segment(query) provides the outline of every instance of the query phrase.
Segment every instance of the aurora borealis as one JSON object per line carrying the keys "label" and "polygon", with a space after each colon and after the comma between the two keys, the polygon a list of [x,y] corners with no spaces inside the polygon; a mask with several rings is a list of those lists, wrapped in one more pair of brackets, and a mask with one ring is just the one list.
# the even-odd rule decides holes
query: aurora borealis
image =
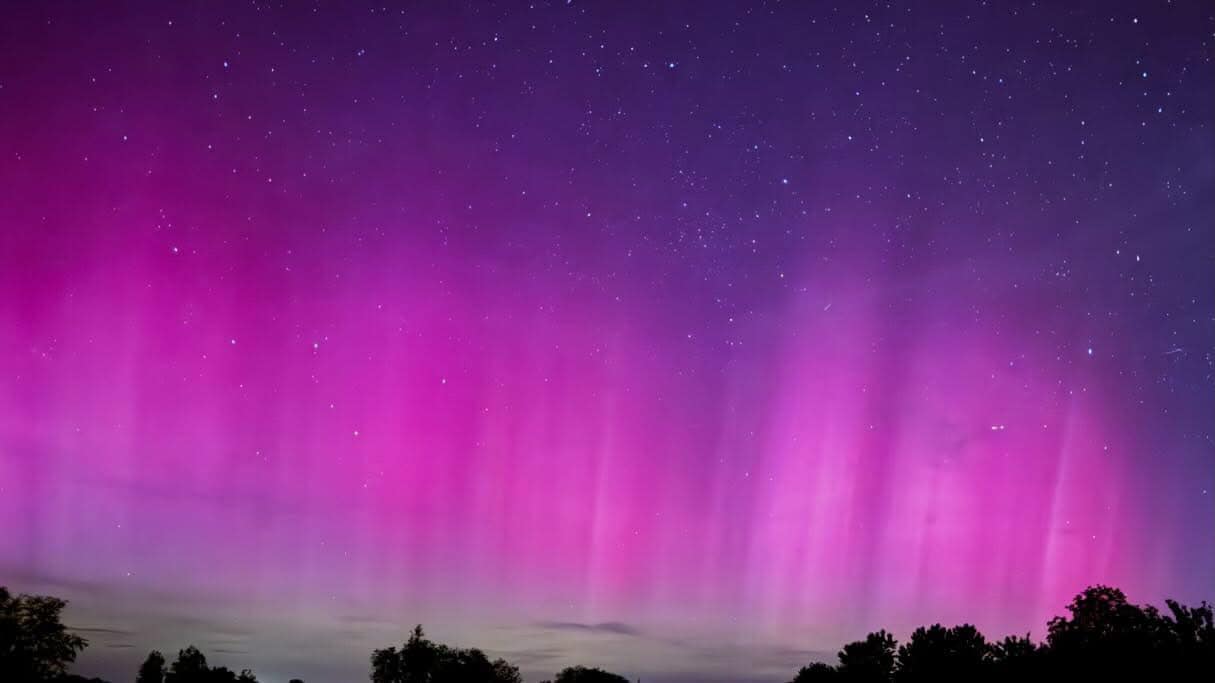
{"label": "aurora borealis", "polygon": [[571,3],[10,3],[0,24],[0,543],[0,585],[70,598],[69,621],[94,641],[76,669],[125,681],[148,649],[196,644],[269,682],[366,680],[367,655],[421,621],[432,635],[513,659],[533,682],[570,663],[600,664],[647,681],[776,680],[871,628],[969,621],[995,636],[1036,630],[1086,584],[1114,583],[1142,602],[1210,600],[1215,580],[1215,230],[1215,71],[1210,3]]}

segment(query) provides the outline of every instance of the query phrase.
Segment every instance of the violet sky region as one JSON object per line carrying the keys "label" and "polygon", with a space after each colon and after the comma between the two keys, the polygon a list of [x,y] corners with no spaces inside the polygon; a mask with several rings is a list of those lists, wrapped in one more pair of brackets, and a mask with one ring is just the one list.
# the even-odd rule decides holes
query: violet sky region
{"label": "violet sky region", "polygon": [[1206,2],[573,3],[4,3],[0,46],[0,585],[70,598],[67,620],[92,641],[74,670],[128,681],[147,651],[197,644],[215,661],[277,683],[297,675],[312,683],[365,680],[370,650],[397,642],[419,621],[436,639],[510,658],[532,682],[577,662],[652,681],[778,681],[872,629],[970,621],[990,635],[1036,633],[1086,584],[1114,583],[1139,602],[1210,600],[1215,582],[1215,282],[1215,79],[1212,6]]}

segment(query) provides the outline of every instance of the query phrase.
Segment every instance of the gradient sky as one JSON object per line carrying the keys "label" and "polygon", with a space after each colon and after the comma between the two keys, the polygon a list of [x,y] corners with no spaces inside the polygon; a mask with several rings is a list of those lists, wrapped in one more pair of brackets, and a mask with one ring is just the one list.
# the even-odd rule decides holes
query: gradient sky
{"label": "gradient sky", "polygon": [[67,619],[93,641],[75,671],[129,681],[147,650],[199,645],[217,663],[254,669],[267,683],[365,681],[368,655],[422,621],[437,639],[511,658],[531,681],[578,662],[653,681],[780,680],[872,629],[970,621],[992,636],[1035,631],[1088,583],[1113,582],[1139,602],[1210,600],[1215,582],[1215,73],[1211,3],[627,3],[623,2],[364,4],[354,2],[6,3],[0,29],[0,585],[72,599]]}

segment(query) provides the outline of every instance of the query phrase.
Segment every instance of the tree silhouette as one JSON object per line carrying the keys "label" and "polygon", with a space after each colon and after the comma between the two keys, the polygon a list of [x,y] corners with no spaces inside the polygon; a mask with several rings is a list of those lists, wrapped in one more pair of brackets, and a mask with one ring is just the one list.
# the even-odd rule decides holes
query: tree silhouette
{"label": "tree silhouette", "polygon": [[148,655],[137,674],[136,683],[164,683],[165,673],[165,658],[159,651],[153,650]]}
{"label": "tree silhouette", "polygon": [[791,683],[834,683],[841,680],[841,674],[837,668],[828,664],[821,662],[815,662],[801,668],[797,675]]}
{"label": "tree silhouette", "polygon": [[1068,615],[1050,620],[1045,644],[1036,644],[1028,637],[1008,637],[990,645],[976,628],[966,624],[949,628],[938,625],[916,629],[907,643],[895,651],[895,639],[884,631],[869,634],[865,640],[848,644],[840,651],[838,668],[818,662],[802,668],[792,683],[814,683],[841,681],[912,683],[923,681],[993,681],[999,683],[1033,681],[1144,680],[1176,680],[1206,676],[1215,671],[1215,610],[1205,602],[1192,608],[1167,600],[1169,614],[1163,615],[1154,607],[1131,604],[1120,589],[1098,585],[1082,591],[1067,607]]}
{"label": "tree silhouette", "polygon": [[892,679],[895,661],[895,653],[897,642],[892,635],[883,630],[869,634],[864,641],[858,641],[845,645],[838,655],[840,663],[839,668],[840,680],[852,683],[883,683]]}
{"label": "tree silhouette", "polygon": [[512,665],[503,659],[500,658],[493,661],[491,675],[489,680],[498,683],[523,683],[523,680],[519,672],[518,668]]}
{"label": "tree silhouette", "polygon": [[1165,600],[1171,615],[1164,618],[1173,636],[1169,644],[1169,656],[1175,664],[1175,668],[1185,671],[1196,671],[1203,669],[1210,673],[1215,659],[1215,615],[1211,606],[1204,601],[1199,607],[1190,608],[1171,600]]}
{"label": "tree silhouette", "polygon": [[165,683],[257,683],[257,679],[251,671],[247,669],[243,670],[238,674],[224,667],[209,667],[205,655],[195,646],[191,645],[179,652],[177,660],[171,665],[164,679]]}
{"label": "tree silhouette", "polygon": [[81,637],[69,632],[60,620],[60,615],[67,602],[56,597],[21,594],[14,596],[4,587],[0,586],[0,680],[35,683],[65,676],[67,667],[87,645],[87,641]]}
{"label": "tree silhouette", "polygon": [[989,647],[983,635],[973,626],[966,624],[949,628],[937,624],[927,628],[921,627],[914,631],[909,641],[898,649],[895,679],[898,683],[919,683],[933,681],[972,681],[982,677],[989,651]]}
{"label": "tree silhouette", "polygon": [[200,683],[207,680],[210,669],[207,664],[205,655],[195,646],[191,645],[179,651],[177,659],[171,665],[165,679],[166,683]]}
{"label": "tree silhouette", "polygon": [[[1093,680],[1129,680],[1144,681],[1202,679],[1215,671],[1215,610],[1205,602],[1192,608],[1168,599],[1166,614],[1151,605],[1133,605],[1119,589],[1101,585],[1089,587],[1067,604],[1067,615],[1049,620],[1046,641],[1038,645],[1028,637],[1007,637],[991,644],[973,625],[947,627],[938,624],[916,629],[901,647],[886,630],[869,633],[865,639],[845,645],[838,653],[838,666],[817,662],[801,668],[791,683],[904,683],[970,681],[1068,683]],[[14,595],[0,586],[0,683],[107,683],[67,673],[66,669],[87,642],[68,631],[59,619],[66,602],[50,596]],[[374,650],[371,656],[372,683],[523,683],[517,667],[502,659],[491,660],[482,650],[454,648],[428,640],[419,625],[401,646]],[[181,650],[168,668],[161,652],[151,651],[137,672],[136,683],[258,683],[252,671],[210,666],[202,651],[192,645]],[[626,678],[600,669],[574,665],[559,672],[551,683],[629,683]]]}
{"label": "tree silhouette", "polygon": [[501,659],[491,661],[483,652],[477,649],[458,649],[434,643],[426,638],[420,624],[412,632],[407,642],[400,648],[391,647],[374,651],[371,657],[371,680],[375,683],[463,683],[467,681],[482,683],[522,683],[522,679],[516,667]]}
{"label": "tree silhouette", "polygon": [[1174,662],[1166,661],[1168,623],[1153,606],[1141,607],[1129,602],[1120,589],[1099,585],[1089,588],[1075,597],[1067,607],[1070,617],[1056,617],[1049,622],[1047,639],[1053,669],[1065,678],[1083,677],[1087,678],[1159,675],[1162,666],[1172,667]]}
{"label": "tree silhouette", "polygon": [[556,674],[553,683],[629,683],[628,679],[615,673],[608,672],[598,668],[590,668],[582,666],[566,667]]}
{"label": "tree silhouette", "polygon": [[1034,643],[1027,634],[1023,637],[1009,636],[998,642],[991,645],[989,655],[991,680],[1009,683],[1032,680],[1043,680],[1045,676],[1045,658],[1046,650],[1041,646]]}

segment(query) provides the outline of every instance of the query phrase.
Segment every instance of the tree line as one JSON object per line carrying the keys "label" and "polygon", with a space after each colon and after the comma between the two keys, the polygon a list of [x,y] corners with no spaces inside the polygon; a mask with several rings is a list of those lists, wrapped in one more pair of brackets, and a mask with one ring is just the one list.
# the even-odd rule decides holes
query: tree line
{"label": "tree line", "polygon": [[[1034,642],[1028,634],[990,641],[970,623],[949,627],[938,624],[917,628],[903,645],[884,629],[869,634],[862,640],[843,645],[835,663],[815,662],[803,666],[790,683],[945,683],[977,681],[1008,683],[1025,681],[1068,682],[1095,680],[1178,680],[1215,674],[1215,616],[1208,602],[1192,608],[1168,599],[1166,613],[1153,606],[1132,604],[1120,589],[1094,585],[1076,596],[1066,608],[1069,614],[1051,619],[1043,642]],[[27,683],[109,683],[72,674],[67,670],[88,642],[63,624],[59,616],[67,603],[57,597],[11,593],[0,586],[0,681]],[[524,683],[517,667],[501,658],[491,660],[481,649],[452,647],[429,640],[419,624],[402,645],[374,650],[370,658],[371,683]],[[236,672],[222,666],[211,666],[198,647],[183,648],[171,664],[159,651],[151,651],[135,675],[135,683],[258,683],[250,669]],[[561,670],[549,683],[630,683],[622,676],[595,668],[576,666]]]}
{"label": "tree line", "polygon": [[1034,643],[1027,634],[991,642],[972,625],[919,627],[901,646],[886,630],[870,633],[865,639],[847,644],[838,652],[836,664],[814,663],[802,668],[791,683],[905,683],[991,681],[998,683],[1107,680],[1162,681],[1215,673],[1215,623],[1211,606],[1206,603],[1190,608],[1168,599],[1168,613],[1129,602],[1121,589],[1100,585],[1087,588],[1066,607],[1068,614],[1048,621],[1045,642]]}

